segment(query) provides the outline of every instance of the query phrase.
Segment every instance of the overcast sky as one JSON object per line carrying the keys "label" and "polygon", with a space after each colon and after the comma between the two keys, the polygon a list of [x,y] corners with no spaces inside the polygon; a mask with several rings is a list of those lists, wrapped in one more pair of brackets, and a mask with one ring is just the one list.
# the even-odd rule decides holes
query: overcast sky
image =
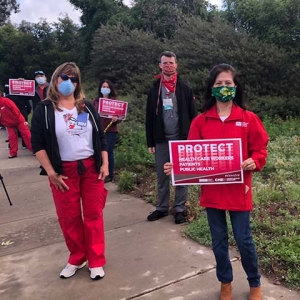
{"label": "overcast sky", "polygon": [[[40,18],[46,18],[48,23],[49,23],[57,21],[59,16],[63,16],[66,12],[75,23],[80,24],[80,12],[74,9],[74,7],[66,0],[17,0],[20,4],[20,13],[16,14],[12,14],[11,19],[12,23],[19,23],[23,20],[33,23],[37,23]],[[217,5],[221,5],[222,0],[208,0],[213,4]],[[132,0],[125,0],[124,3],[129,4]]]}

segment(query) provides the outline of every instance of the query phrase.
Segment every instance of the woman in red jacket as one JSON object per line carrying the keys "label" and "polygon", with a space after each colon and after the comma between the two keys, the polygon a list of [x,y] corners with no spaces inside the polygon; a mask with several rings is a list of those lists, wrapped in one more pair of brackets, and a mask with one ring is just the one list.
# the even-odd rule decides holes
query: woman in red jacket
{"label": "woman in red jacket", "polygon": [[[266,163],[268,136],[260,119],[253,113],[247,110],[243,90],[233,67],[227,64],[221,64],[214,67],[210,72],[205,95],[205,102],[203,106],[203,113],[197,116],[193,121],[190,128],[188,140],[241,138],[243,161],[241,167],[244,172],[244,183],[235,184],[203,185],[201,189],[200,205],[206,208],[207,216],[212,238],[212,246],[217,264],[216,271],[218,279],[221,283],[220,300],[232,300],[232,288],[231,283],[233,279],[232,266],[229,258],[228,243],[228,231],[226,219],[226,211],[229,211],[234,237],[241,255],[242,265],[246,273],[250,288],[249,300],[261,300],[262,296],[256,251],[252,236],[250,222],[250,212],[252,208],[252,190],[251,186],[252,172],[261,170]],[[171,162],[164,165],[165,174],[170,174],[172,167]]]}
{"label": "woman in red jacket", "polygon": [[7,98],[0,97],[0,123],[7,128],[8,133],[8,137],[10,148],[10,154],[8,158],[13,158],[17,157],[18,147],[18,130],[21,135],[28,150],[32,151],[32,148],[30,140],[31,136],[30,131],[28,125],[20,111],[13,101]]}

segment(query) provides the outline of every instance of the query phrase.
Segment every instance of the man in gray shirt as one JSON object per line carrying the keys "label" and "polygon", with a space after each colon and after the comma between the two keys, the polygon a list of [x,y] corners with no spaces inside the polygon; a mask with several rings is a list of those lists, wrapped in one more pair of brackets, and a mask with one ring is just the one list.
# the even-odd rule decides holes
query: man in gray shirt
{"label": "man in gray shirt", "polygon": [[[149,214],[147,218],[150,221],[154,221],[168,215],[170,195],[170,188],[169,177],[165,175],[163,168],[163,164],[170,161],[168,140],[183,140],[187,139],[189,128],[193,118],[197,115],[192,89],[181,80],[177,73],[177,65],[176,56],[173,52],[165,51],[160,55],[159,66],[163,73],[157,77],[160,78],[155,82],[149,92],[147,101],[146,116],[146,134],[149,153],[154,154],[157,177],[158,199],[156,210]],[[187,199],[187,186],[176,186],[174,203],[175,223],[178,224],[185,222],[186,218],[186,214],[185,203]]]}

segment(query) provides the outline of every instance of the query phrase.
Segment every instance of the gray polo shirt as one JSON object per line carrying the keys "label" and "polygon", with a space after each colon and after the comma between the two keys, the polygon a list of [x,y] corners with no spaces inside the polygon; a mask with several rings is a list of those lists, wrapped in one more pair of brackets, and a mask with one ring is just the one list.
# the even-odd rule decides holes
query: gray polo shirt
{"label": "gray polo shirt", "polygon": [[[177,99],[175,94],[171,92],[167,95],[167,91],[164,85],[162,85],[161,93],[162,97],[163,105],[164,130],[165,134],[167,140],[174,140],[178,139],[179,134],[178,117],[178,110]],[[168,100],[165,99],[170,99]]]}

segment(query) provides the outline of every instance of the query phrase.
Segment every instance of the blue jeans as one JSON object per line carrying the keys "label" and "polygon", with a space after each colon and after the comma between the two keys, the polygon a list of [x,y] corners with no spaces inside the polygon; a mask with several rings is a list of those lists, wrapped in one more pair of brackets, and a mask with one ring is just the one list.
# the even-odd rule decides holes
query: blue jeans
{"label": "blue jeans", "polygon": [[[250,212],[233,211],[229,211],[234,237],[240,253],[242,265],[247,275],[247,277],[250,287],[256,287],[260,286],[260,274],[258,270],[258,262],[257,255],[251,232],[250,219]],[[228,243],[228,229],[226,219],[226,211],[212,208],[206,208],[207,216],[212,238],[212,246],[217,265],[216,270],[218,280],[223,283],[230,283],[233,279],[232,267],[229,256]]]}
{"label": "blue jeans", "polygon": [[109,177],[112,178],[113,178],[114,174],[114,151],[115,145],[117,138],[117,132],[106,132],[105,134],[107,141],[108,158],[109,166]]}

